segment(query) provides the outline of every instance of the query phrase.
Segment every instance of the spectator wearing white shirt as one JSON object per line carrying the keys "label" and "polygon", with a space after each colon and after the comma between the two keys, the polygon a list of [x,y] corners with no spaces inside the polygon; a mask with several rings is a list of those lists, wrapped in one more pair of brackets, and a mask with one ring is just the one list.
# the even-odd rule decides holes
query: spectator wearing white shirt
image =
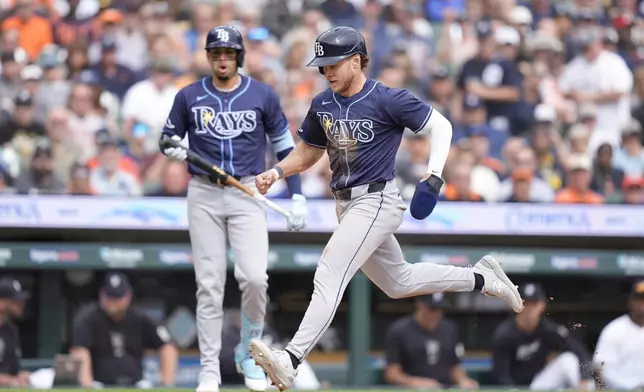
{"label": "spectator wearing white shirt", "polygon": [[99,112],[96,106],[97,99],[96,94],[92,87],[86,84],[79,83],[73,86],[69,97],[68,108],[70,109],[69,116],[69,130],[78,146],[81,147],[83,154],[80,160],[86,160],[92,157],[96,152],[94,143],[96,132],[106,126],[105,118]]}
{"label": "spectator wearing white shirt", "polygon": [[601,366],[604,386],[609,389],[622,390],[630,390],[644,387],[644,279],[635,283],[629,301],[629,313],[621,316],[609,323],[601,332],[596,349],[594,362]]}
{"label": "spectator wearing white shirt", "polygon": [[128,140],[133,153],[141,157],[157,153],[159,137],[168,113],[171,109],[176,94],[178,90],[174,83],[173,66],[170,61],[161,60],[151,63],[150,77],[133,85],[127,92],[124,98],[122,109],[124,137]]}
{"label": "spectator wearing white shirt", "polygon": [[118,142],[106,132],[100,135],[97,139],[98,149],[98,165],[92,171],[90,175],[90,185],[94,194],[98,195],[117,196],[142,196],[143,192],[141,183],[136,176],[120,167],[121,153],[119,149]]}
{"label": "spectator wearing white shirt", "polygon": [[622,130],[622,148],[616,151],[615,152],[613,163],[616,168],[622,170],[626,176],[639,177],[644,174],[644,150],[640,139],[642,132],[641,124],[637,121],[633,120]]}
{"label": "spectator wearing white shirt", "polygon": [[566,67],[559,80],[559,86],[564,96],[579,105],[590,101],[596,105],[597,128],[591,136],[590,146],[597,146],[604,142],[608,142],[616,148],[619,144],[619,131],[630,121],[630,111],[631,91],[633,87],[633,76],[624,60],[618,55],[603,48],[603,34],[597,27],[589,27],[580,31],[581,46],[582,50],[580,55],[576,56]]}

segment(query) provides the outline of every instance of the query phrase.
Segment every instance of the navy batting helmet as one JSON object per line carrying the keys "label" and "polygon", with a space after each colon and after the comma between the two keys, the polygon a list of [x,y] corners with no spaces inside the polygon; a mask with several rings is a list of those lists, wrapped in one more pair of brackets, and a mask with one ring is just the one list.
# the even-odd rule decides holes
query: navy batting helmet
{"label": "navy batting helmet", "polygon": [[232,26],[225,25],[221,25],[213,28],[207,33],[205,50],[216,48],[230,48],[237,51],[237,66],[243,68],[245,51],[242,35],[239,30]]}
{"label": "navy batting helmet", "polygon": [[315,58],[306,66],[315,66],[319,68],[320,73],[324,73],[322,67],[335,64],[340,61],[353,55],[359,54],[365,58],[368,58],[367,50],[365,40],[361,33],[355,29],[350,27],[341,26],[330,29],[321,34],[316,40],[314,46]]}

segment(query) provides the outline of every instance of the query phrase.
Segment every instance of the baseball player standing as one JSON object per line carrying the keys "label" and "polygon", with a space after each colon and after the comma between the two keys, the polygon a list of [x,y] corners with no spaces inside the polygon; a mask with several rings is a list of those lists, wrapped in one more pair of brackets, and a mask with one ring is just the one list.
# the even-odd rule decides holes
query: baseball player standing
{"label": "baseball player standing", "polygon": [[300,173],[318,161],[326,149],[333,174],[330,186],[334,194],[339,224],[323,252],[315,274],[313,296],[298,331],[284,350],[273,350],[259,339],[252,339],[250,346],[252,356],[281,391],[292,387],[299,363],[304,359],[331,323],[341,298],[350,280],[359,269],[390,297],[395,298],[445,291],[464,291],[480,290],[484,294],[501,298],[516,312],[521,312],[523,305],[518,291],[494,258],[485,255],[472,269],[426,263],[411,264],[404,261],[402,251],[393,234],[401,224],[406,207],[395,184],[394,161],[405,127],[415,131],[431,131],[431,152],[426,177],[417,186],[411,205],[411,214],[418,219],[425,219],[435,206],[442,181],[441,176],[451,144],[452,126],[443,115],[405,90],[390,88],[366,77],[363,70],[369,62],[365,42],[360,32],[348,27],[337,27],[320,34],[314,45],[315,57],[308,65],[318,67],[331,86],[316,96],[298,133],[304,142],[299,144],[290,155],[273,168],[256,177],[256,186],[263,193],[279,179]]}
{"label": "baseball player standing", "polygon": [[[191,176],[187,195],[189,228],[197,286],[197,324],[202,367],[197,392],[217,391],[221,382],[219,361],[223,316],[223,298],[226,275],[226,253],[228,243],[232,249],[235,265],[234,273],[242,292],[242,317],[241,340],[236,352],[237,369],[244,375],[246,386],[255,391],[263,391],[266,387],[266,375],[249,356],[249,339],[262,337],[267,297],[268,234],[265,209],[261,205],[235,188],[223,186],[221,177],[216,174],[207,174],[193,165],[188,165]],[[267,135],[279,160],[284,159],[295,146],[276,92],[269,86],[237,72],[243,66],[245,50],[241,33],[232,26],[216,26],[208,33],[205,47],[213,74],[179,90],[163,130],[162,139],[169,137],[179,142],[187,134],[191,149],[215,164],[242,183],[254,187],[254,177],[265,170]],[[301,182],[298,176],[286,181],[292,196],[292,216],[287,223],[290,230],[299,230],[306,226],[306,200],[301,193]],[[165,148],[162,153],[173,159],[186,160],[186,150],[179,148]]]}

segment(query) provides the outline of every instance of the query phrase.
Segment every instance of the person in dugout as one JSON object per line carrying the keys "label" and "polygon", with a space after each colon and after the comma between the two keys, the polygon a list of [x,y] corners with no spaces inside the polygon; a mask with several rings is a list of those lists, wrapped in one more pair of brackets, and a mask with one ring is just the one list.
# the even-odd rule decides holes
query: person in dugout
{"label": "person in dugout", "polygon": [[99,303],[90,305],[80,310],[75,319],[70,353],[81,360],[79,382],[83,388],[121,387],[152,388],[152,381],[143,379],[142,361],[145,349],[157,350],[160,358],[161,371],[160,380],[163,387],[172,387],[174,383],[178,361],[178,350],[166,328],[157,324],[142,312],[130,306],[132,298],[132,287],[127,276],[119,273],[108,273],[99,294]]}
{"label": "person in dugout", "polygon": [[[556,324],[543,315],[546,307],[546,292],[539,283],[526,283],[520,287],[520,293],[524,301],[524,311],[499,324],[494,334],[493,347],[493,372],[499,384],[508,387],[528,386],[533,390],[577,389],[585,390],[594,389],[594,378],[597,373],[590,354],[581,342],[571,335],[565,326]],[[560,353],[548,362],[549,357],[555,352]]]}
{"label": "person in dugout", "polygon": [[455,323],[445,318],[443,314],[444,302],[442,293],[435,293],[417,297],[414,313],[399,320],[392,324],[387,333],[386,344],[386,358],[387,364],[384,375],[386,381],[390,384],[409,388],[432,389],[454,386],[464,389],[478,389],[478,382],[468,377],[461,363],[460,359],[464,352],[463,346],[459,340],[458,333]]}
{"label": "person in dugout", "polygon": [[5,277],[0,279],[0,387],[11,388],[25,388],[29,387],[29,373],[25,371],[21,371],[20,365],[21,355],[21,350],[18,329],[12,322],[22,317],[25,302],[30,296],[29,292],[23,291],[21,284],[15,279]]}

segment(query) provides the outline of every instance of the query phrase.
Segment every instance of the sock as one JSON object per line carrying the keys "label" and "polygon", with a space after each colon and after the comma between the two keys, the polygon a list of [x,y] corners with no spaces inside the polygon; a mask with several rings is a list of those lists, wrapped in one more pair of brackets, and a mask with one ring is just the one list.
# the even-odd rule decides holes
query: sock
{"label": "sock", "polygon": [[291,360],[293,368],[295,369],[299,366],[300,362],[298,358],[288,350],[285,350],[288,354]]}
{"label": "sock", "polygon": [[482,275],[477,273],[474,273],[475,282],[474,287],[474,289],[478,290],[482,290],[482,289],[484,285],[484,279]]}
{"label": "sock", "polygon": [[245,359],[250,358],[249,349],[250,340],[254,338],[262,339],[263,330],[263,323],[255,323],[251,322],[249,318],[242,314],[241,319],[240,343],[235,351],[235,358],[236,362],[240,362]]}

